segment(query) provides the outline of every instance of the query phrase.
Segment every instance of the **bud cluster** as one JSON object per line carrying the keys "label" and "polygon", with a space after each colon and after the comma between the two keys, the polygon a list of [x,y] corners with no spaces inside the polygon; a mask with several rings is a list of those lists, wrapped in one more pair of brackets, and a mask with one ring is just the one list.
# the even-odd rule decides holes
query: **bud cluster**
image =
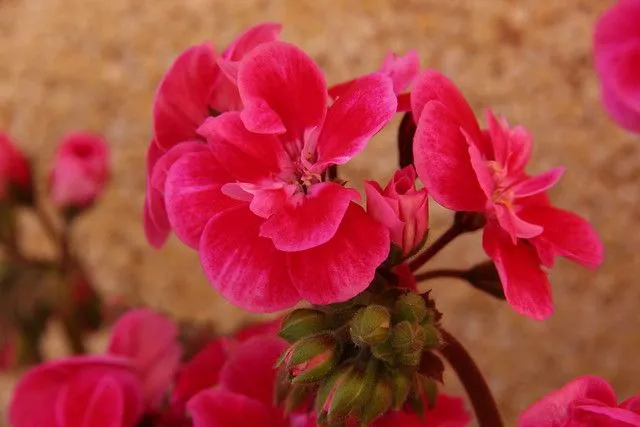
{"label": "bud cluster", "polygon": [[437,381],[442,381],[443,363],[432,351],[443,345],[439,325],[440,315],[428,294],[421,295],[405,289],[388,288],[382,292],[366,292],[350,301],[321,307],[296,309],[284,318],[279,335],[292,344],[278,361],[280,379],[276,395],[287,411],[308,410],[314,405],[320,425],[344,425],[348,423],[367,425],[390,410],[400,410],[407,407],[422,413],[425,402],[433,404],[437,391]]}

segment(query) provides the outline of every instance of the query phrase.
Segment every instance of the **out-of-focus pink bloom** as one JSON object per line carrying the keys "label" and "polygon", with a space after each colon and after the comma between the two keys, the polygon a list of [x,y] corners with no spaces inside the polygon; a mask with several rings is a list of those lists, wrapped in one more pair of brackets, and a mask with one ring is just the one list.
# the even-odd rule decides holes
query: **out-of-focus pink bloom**
{"label": "out-of-focus pink bloom", "polygon": [[10,196],[11,189],[27,193],[31,193],[32,189],[32,176],[29,162],[24,154],[12,141],[10,137],[6,133],[0,132],[0,203]]}
{"label": "out-of-focus pink bloom", "polygon": [[416,413],[403,411],[395,412],[390,412],[374,422],[371,427],[394,427],[398,426],[407,427],[467,427],[471,421],[471,417],[465,408],[464,402],[462,398],[447,395],[443,393],[439,393],[436,399],[435,406],[431,409],[427,410],[423,419]]}
{"label": "out-of-focus pink bloom", "polygon": [[[400,56],[390,51],[385,58],[381,67],[378,71],[389,76],[392,79],[394,92],[398,97],[397,111],[410,111],[411,106],[409,93],[400,93],[404,90],[408,88],[419,73],[420,65],[417,51],[412,50],[403,56]],[[347,90],[357,79],[331,86],[328,91],[331,98],[335,99],[344,94]]]}
{"label": "out-of-focus pink bloom", "polygon": [[199,131],[208,141],[209,151],[185,154],[171,168],[167,176],[165,197],[169,219],[176,235],[188,245],[199,250],[202,265],[211,283],[234,304],[253,311],[273,311],[293,306],[303,298],[319,305],[350,299],[367,287],[389,250],[389,233],[357,204],[358,192],[326,179],[326,169],[332,165],[343,164],[363,149],[370,138],[390,120],[395,111],[396,101],[391,80],[379,73],[358,79],[343,96],[327,108],[327,91],[324,76],[316,64],[303,52],[294,46],[281,42],[270,42],[257,47],[240,63],[237,79],[244,108],[241,112],[229,112],[207,120]]}
{"label": "out-of-focus pink bloom", "polygon": [[640,394],[619,403],[612,387],[603,379],[593,376],[584,376],[575,379],[561,388],[544,397],[524,411],[520,417],[517,427],[635,427],[640,426]]}
{"label": "out-of-focus pink bloom", "polygon": [[414,156],[416,170],[432,198],[444,207],[458,211],[485,212],[487,219],[483,241],[485,250],[495,263],[501,278],[507,300],[516,311],[536,319],[544,319],[553,313],[553,304],[549,282],[541,266],[552,267],[556,256],[563,256],[590,268],[596,268],[603,261],[603,245],[592,226],[584,219],[570,212],[552,207],[545,192],[559,181],[564,169],[559,167],[532,177],[524,171],[532,150],[531,135],[522,127],[509,128],[506,121],[496,119],[491,112],[487,113],[488,130],[481,130],[468,103],[452,82],[439,72],[428,70],[417,78],[411,97],[413,115],[418,126],[414,142]]}
{"label": "out-of-focus pink bloom", "polygon": [[178,340],[178,328],[166,317],[147,309],[139,309],[128,312],[121,317],[114,327],[108,349],[109,354],[127,357],[135,367],[141,381],[146,405],[151,409],[156,409],[169,389],[180,362],[181,350]]}
{"label": "out-of-focus pink bloom", "polygon": [[188,402],[187,409],[193,419],[194,427],[225,427],[235,425],[249,425],[257,427],[295,427],[299,417],[285,415],[282,409],[274,405],[274,395],[276,376],[275,363],[287,346],[286,342],[272,335],[263,335],[251,338],[237,347],[219,373],[219,381],[216,387],[201,391]]}
{"label": "out-of-focus pink bloom", "polygon": [[81,209],[90,206],[100,195],[104,189],[110,176],[109,159],[109,147],[101,136],[88,133],[76,132],[64,136],[57,149],[50,174],[50,192],[53,203],[60,208],[66,209],[70,208]]}
{"label": "out-of-focus pink bloom", "polygon": [[143,412],[142,392],[134,367],[125,359],[113,356],[81,356],[45,363],[30,370],[20,381],[16,387],[9,408],[9,422],[12,427],[78,427],[82,426],[101,427],[135,427]]}
{"label": "out-of-focus pink bloom", "polygon": [[596,24],[594,38],[594,47],[595,63],[598,75],[600,79],[603,105],[614,120],[623,127],[640,134],[640,0],[620,0],[603,14]]}
{"label": "out-of-focus pink bloom", "polygon": [[264,23],[250,28],[233,41],[222,54],[217,56],[212,45],[206,43],[189,48],[178,57],[164,77],[158,88],[154,102],[153,119],[154,136],[150,144],[147,155],[147,190],[144,209],[144,222],[147,239],[154,247],[161,247],[167,239],[171,228],[167,219],[164,201],[164,189],[167,170],[182,153],[200,150],[204,144],[203,138],[196,132],[207,117],[228,111],[239,110],[242,105],[235,79],[235,72],[241,59],[258,45],[270,41],[276,40],[281,30],[280,24]]}
{"label": "out-of-focus pink bloom", "polygon": [[408,166],[396,172],[391,180],[384,189],[376,181],[365,181],[365,189],[367,200],[367,212],[375,219],[387,227],[390,231],[391,241],[401,249],[403,255],[407,256],[416,250],[425,239],[428,228],[428,202],[426,189],[415,189],[416,172],[413,166]]}

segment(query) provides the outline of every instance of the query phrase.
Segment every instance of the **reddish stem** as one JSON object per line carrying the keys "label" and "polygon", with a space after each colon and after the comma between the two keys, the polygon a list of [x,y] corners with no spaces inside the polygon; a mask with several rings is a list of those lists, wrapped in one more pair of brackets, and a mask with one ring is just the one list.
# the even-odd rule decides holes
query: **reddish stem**
{"label": "reddish stem", "polygon": [[425,263],[431,259],[445,247],[457,237],[466,231],[458,225],[460,224],[454,222],[451,227],[423,252],[410,262],[410,267],[412,271],[415,271],[422,267]]}
{"label": "reddish stem", "polygon": [[481,372],[470,355],[458,340],[445,330],[441,329],[444,341],[444,344],[439,351],[453,368],[463,385],[471,401],[478,423],[479,427],[503,427],[504,425],[492,394]]}
{"label": "reddish stem", "polygon": [[453,278],[464,279],[467,271],[455,269],[435,269],[422,273],[414,275],[417,282],[425,281],[437,278]]}

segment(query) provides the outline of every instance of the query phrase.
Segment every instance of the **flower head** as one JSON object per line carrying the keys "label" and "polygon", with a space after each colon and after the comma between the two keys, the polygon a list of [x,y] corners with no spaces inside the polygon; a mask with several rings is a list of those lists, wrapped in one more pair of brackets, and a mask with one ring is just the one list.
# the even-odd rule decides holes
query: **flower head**
{"label": "flower head", "polygon": [[606,11],[599,19],[595,27],[594,42],[594,52],[596,69],[600,80],[603,105],[614,120],[623,127],[633,132],[640,133],[640,25],[640,0],[620,0]]}
{"label": "flower head", "polygon": [[425,239],[428,228],[428,202],[426,189],[417,190],[415,186],[416,174],[412,165],[396,172],[391,180],[384,189],[376,182],[368,180],[365,184],[365,190],[367,198],[367,212],[374,218],[386,226],[390,231],[391,241],[401,249],[403,255],[407,256],[419,248]]}
{"label": "flower head", "polygon": [[32,178],[30,166],[26,157],[18,147],[13,142],[7,134],[0,132],[0,202],[2,202],[16,192],[21,192],[29,196],[32,191]]}
{"label": "flower head", "polygon": [[491,111],[487,113],[488,130],[481,130],[469,105],[451,81],[438,72],[429,69],[417,79],[411,99],[413,116],[418,126],[414,141],[414,155],[416,170],[432,198],[445,207],[458,211],[483,212],[487,219],[483,240],[485,250],[496,264],[508,302],[520,313],[538,319],[547,318],[553,311],[550,286],[546,275],[540,266],[552,267],[556,256],[562,256],[592,268],[599,265],[603,258],[602,243],[589,223],[577,215],[554,207],[550,203],[546,193],[560,178],[564,168],[559,168],[531,177],[524,171],[532,150],[531,135],[522,127],[510,128],[504,120],[495,118]]}
{"label": "flower head", "polygon": [[100,195],[105,187],[110,175],[109,162],[109,149],[103,138],[93,134],[76,132],[66,135],[60,143],[56,152],[52,169],[50,173],[50,190],[53,203],[61,209],[82,209],[91,205]]}
{"label": "flower head", "polygon": [[167,170],[180,155],[186,152],[202,149],[205,142],[196,131],[207,118],[221,113],[240,109],[242,104],[238,91],[235,74],[239,61],[259,44],[277,39],[282,27],[278,24],[264,23],[252,27],[243,33],[218,56],[211,45],[207,43],[190,47],[176,59],[158,87],[154,103],[153,116],[153,124],[154,136],[149,146],[147,157],[147,191],[144,209],[145,234],[150,243],[156,247],[162,246],[170,233],[170,226],[167,219],[163,196]]}
{"label": "flower head", "polygon": [[612,427],[630,427],[640,425],[640,394],[618,403],[614,390],[605,380],[594,376],[584,376],[575,379],[564,386],[539,400],[521,414],[517,427],[570,427],[577,426]]}
{"label": "flower head", "polygon": [[314,62],[298,48],[282,42],[270,42],[257,47],[240,62],[237,80],[244,109],[240,112],[228,112],[208,119],[198,131],[208,142],[208,151],[183,154],[171,167],[167,175],[165,198],[169,220],[177,236],[190,246],[199,250],[203,267],[210,281],[227,299],[244,308],[257,311],[273,311],[291,306],[303,299],[320,304],[346,300],[366,288],[389,251],[389,234],[356,203],[358,193],[326,178],[326,170],[330,165],[343,164],[364,148],[369,139],[387,123],[395,112],[396,102],[391,80],[380,73],[357,80],[348,91],[329,107],[324,76]]}
{"label": "flower head", "polygon": [[93,427],[135,427],[143,412],[142,393],[135,370],[128,360],[114,356],[79,356],[46,363],[31,369],[20,381],[16,387],[9,408],[9,423],[15,427],[73,427],[89,425]]}

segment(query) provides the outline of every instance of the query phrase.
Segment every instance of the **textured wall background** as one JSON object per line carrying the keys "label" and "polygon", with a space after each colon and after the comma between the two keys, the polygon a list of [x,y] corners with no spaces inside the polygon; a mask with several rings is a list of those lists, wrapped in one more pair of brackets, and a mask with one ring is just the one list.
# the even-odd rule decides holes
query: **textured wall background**
{"label": "textured wall background", "polygon": [[[41,179],[57,139],[68,130],[82,128],[104,133],[113,150],[114,180],[100,207],[82,220],[74,236],[102,289],[173,312],[178,317],[214,318],[227,331],[247,317],[221,300],[205,282],[195,254],[174,240],[162,251],[153,251],[145,242],[140,221],[144,182],[143,161],[150,132],[150,107],[155,86],[174,57],[188,45],[211,39],[221,48],[245,27],[266,19],[285,23],[284,38],[305,48],[324,68],[333,83],[376,68],[387,50],[419,49],[423,65],[442,69],[456,81],[478,112],[486,106],[531,129],[537,142],[532,171],[564,163],[569,171],[552,196],[559,206],[580,212],[596,224],[607,245],[607,262],[596,274],[562,261],[552,273],[557,311],[551,320],[541,324],[515,315],[510,309],[451,280],[433,284],[447,326],[472,350],[495,392],[510,426],[518,411],[542,395],[577,375],[592,373],[608,378],[623,397],[640,391],[640,364],[632,363],[640,348],[637,281],[640,214],[640,140],[617,129],[601,111],[590,55],[591,30],[596,17],[612,1],[466,0],[330,0],[323,2],[307,0],[196,0],[143,2],[128,0],[0,0],[0,128],[9,132],[36,158]],[[346,170],[349,179],[359,184],[365,175],[387,180],[394,168],[394,129],[378,137]],[[439,266],[484,259],[476,235],[457,242],[435,260]],[[24,240],[35,251],[48,252],[43,236],[30,218],[25,218]],[[448,224],[448,214],[434,208],[434,236]],[[449,376],[452,389],[458,389],[454,377]]]}

